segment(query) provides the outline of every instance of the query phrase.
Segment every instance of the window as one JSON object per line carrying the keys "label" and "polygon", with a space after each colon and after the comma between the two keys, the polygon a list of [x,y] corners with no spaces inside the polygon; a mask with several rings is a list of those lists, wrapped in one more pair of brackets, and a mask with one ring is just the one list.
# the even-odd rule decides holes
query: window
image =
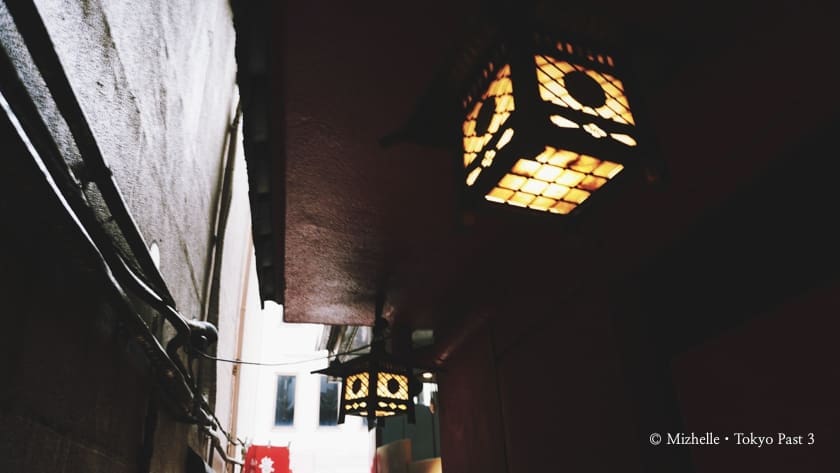
{"label": "window", "polygon": [[338,405],[338,383],[329,381],[327,376],[321,376],[320,383],[320,395],[319,426],[332,426],[337,425]]}
{"label": "window", "polygon": [[295,392],[295,376],[290,376],[280,375],[277,379],[276,401],[274,426],[292,426],[294,422]]}

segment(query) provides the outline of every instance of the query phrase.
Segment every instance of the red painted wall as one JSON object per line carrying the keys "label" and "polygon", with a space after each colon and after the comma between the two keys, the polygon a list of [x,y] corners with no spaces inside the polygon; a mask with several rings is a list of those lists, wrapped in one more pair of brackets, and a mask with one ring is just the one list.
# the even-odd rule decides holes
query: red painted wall
{"label": "red painted wall", "polygon": [[[697,473],[718,473],[747,471],[774,472],[825,472],[840,471],[840,457],[836,454],[840,441],[840,381],[837,368],[840,352],[837,336],[840,331],[840,284],[836,281],[792,301],[769,315],[710,341],[677,359],[674,364],[674,376],[687,429],[699,432],[712,431],[731,436],[729,441],[715,447],[696,447],[691,450]],[[803,436],[803,445],[777,445],[763,446],[735,445],[731,432],[753,432],[757,435],[771,435],[778,443],[778,433]],[[814,445],[807,445],[809,432],[814,434]]]}

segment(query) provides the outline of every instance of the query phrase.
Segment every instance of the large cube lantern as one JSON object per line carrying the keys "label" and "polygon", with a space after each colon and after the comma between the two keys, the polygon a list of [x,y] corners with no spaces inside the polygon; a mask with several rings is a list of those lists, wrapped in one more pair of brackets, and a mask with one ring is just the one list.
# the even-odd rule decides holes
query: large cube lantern
{"label": "large cube lantern", "polygon": [[473,199],[550,215],[573,215],[639,161],[639,136],[623,73],[619,69],[620,61],[610,52],[539,33],[522,40],[500,43],[483,63],[463,98],[463,182],[468,195]]}

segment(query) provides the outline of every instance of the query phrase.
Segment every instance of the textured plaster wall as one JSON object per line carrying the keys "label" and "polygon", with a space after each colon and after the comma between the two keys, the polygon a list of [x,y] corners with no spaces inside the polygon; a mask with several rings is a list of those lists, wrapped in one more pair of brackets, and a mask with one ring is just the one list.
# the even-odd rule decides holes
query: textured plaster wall
{"label": "textured plaster wall", "polygon": [[[161,255],[160,269],[180,311],[187,318],[202,318],[216,204],[226,146],[226,137],[236,101],[233,17],[227,0],[163,1],[137,2],[108,0],[35,0],[37,6],[86,118],[147,244],[157,242]],[[3,260],[3,282],[16,276],[17,284],[3,287],[3,298],[11,309],[4,313],[4,326],[16,317],[23,321],[2,340],[10,383],[0,389],[0,421],[8,432],[0,438],[0,471],[134,472],[142,462],[146,412],[154,412],[152,380],[145,377],[142,361],[126,341],[113,332],[113,315],[101,304],[102,292],[99,279],[80,277],[64,251],[43,252],[42,229],[37,222],[21,223],[0,242],[19,253]],[[237,216],[231,218],[227,239],[228,255],[223,256],[220,350],[230,351],[234,339],[229,332],[236,316],[249,231],[246,182],[240,177],[234,190]],[[188,445],[200,445],[195,427],[174,421],[163,410],[157,416],[150,472],[182,472]],[[20,71],[68,160],[79,160],[66,128],[51,108],[34,69]],[[14,44],[11,21],[5,8],[0,8],[3,44]],[[43,272],[60,274],[60,280],[42,281]],[[229,392],[230,376],[222,376],[220,389]],[[51,238],[63,238],[59,228]],[[20,68],[26,58],[14,60]],[[25,193],[21,202],[32,200]]]}
{"label": "textured plaster wall", "polygon": [[0,126],[0,142],[5,160],[4,171],[14,177],[0,188],[0,213],[4,218],[0,241],[0,325],[0,357],[3,361],[3,380],[0,387],[0,471],[113,473],[136,472],[142,456],[143,435],[151,384],[138,349],[117,326],[118,315],[104,296],[102,273],[78,244],[81,238],[71,231],[67,214],[60,211],[45,184],[33,171],[32,160],[5,126]]}
{"label": "textured plaster wall", "polygon": [[211,228],[227,127],[230,120],[235,81],[234,34],[230,9],[226,1],[163,1],[141,2],[109,0],[38,0],[37,4],[65,69],[104,156],[110,165],[129,207],[147,242],[157,242],[161,252],[161,270],[181,312],[189,317],[199,317],[202,305]]}

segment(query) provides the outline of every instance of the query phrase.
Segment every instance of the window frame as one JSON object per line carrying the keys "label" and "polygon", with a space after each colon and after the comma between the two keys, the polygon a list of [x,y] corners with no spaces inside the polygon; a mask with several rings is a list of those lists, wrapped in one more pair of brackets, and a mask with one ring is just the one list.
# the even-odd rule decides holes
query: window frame
{"label": "window frame", "polygon": [[[272,429],[286,429],[295,427],[295,410],[297,394],[297,374],[289,373],[276,373],[274,387],[275,387],[273,400],[274,410],[273,408],[274,415],[272,421]],[[289,391],[291,391],[291,421],[287,424],[278,424],[278,398],[280,387],[280,382],[281,378],[290,378],[292,382],[291,390],[287,389],[287,396]]]}
{"label": "window frame", "polygon": [[[329,376],[321,375],[319,380],[318,399],[318,409],[317,428],[335,428],[340,426],[338,423],[338,418],[341,401],[340,397],[341,395],[341,381],[330,381]],[[335,418],[332,424],[322,424],[322,399],[324,392],[322,389],[322,384],[324,382],[335,387]]]}

